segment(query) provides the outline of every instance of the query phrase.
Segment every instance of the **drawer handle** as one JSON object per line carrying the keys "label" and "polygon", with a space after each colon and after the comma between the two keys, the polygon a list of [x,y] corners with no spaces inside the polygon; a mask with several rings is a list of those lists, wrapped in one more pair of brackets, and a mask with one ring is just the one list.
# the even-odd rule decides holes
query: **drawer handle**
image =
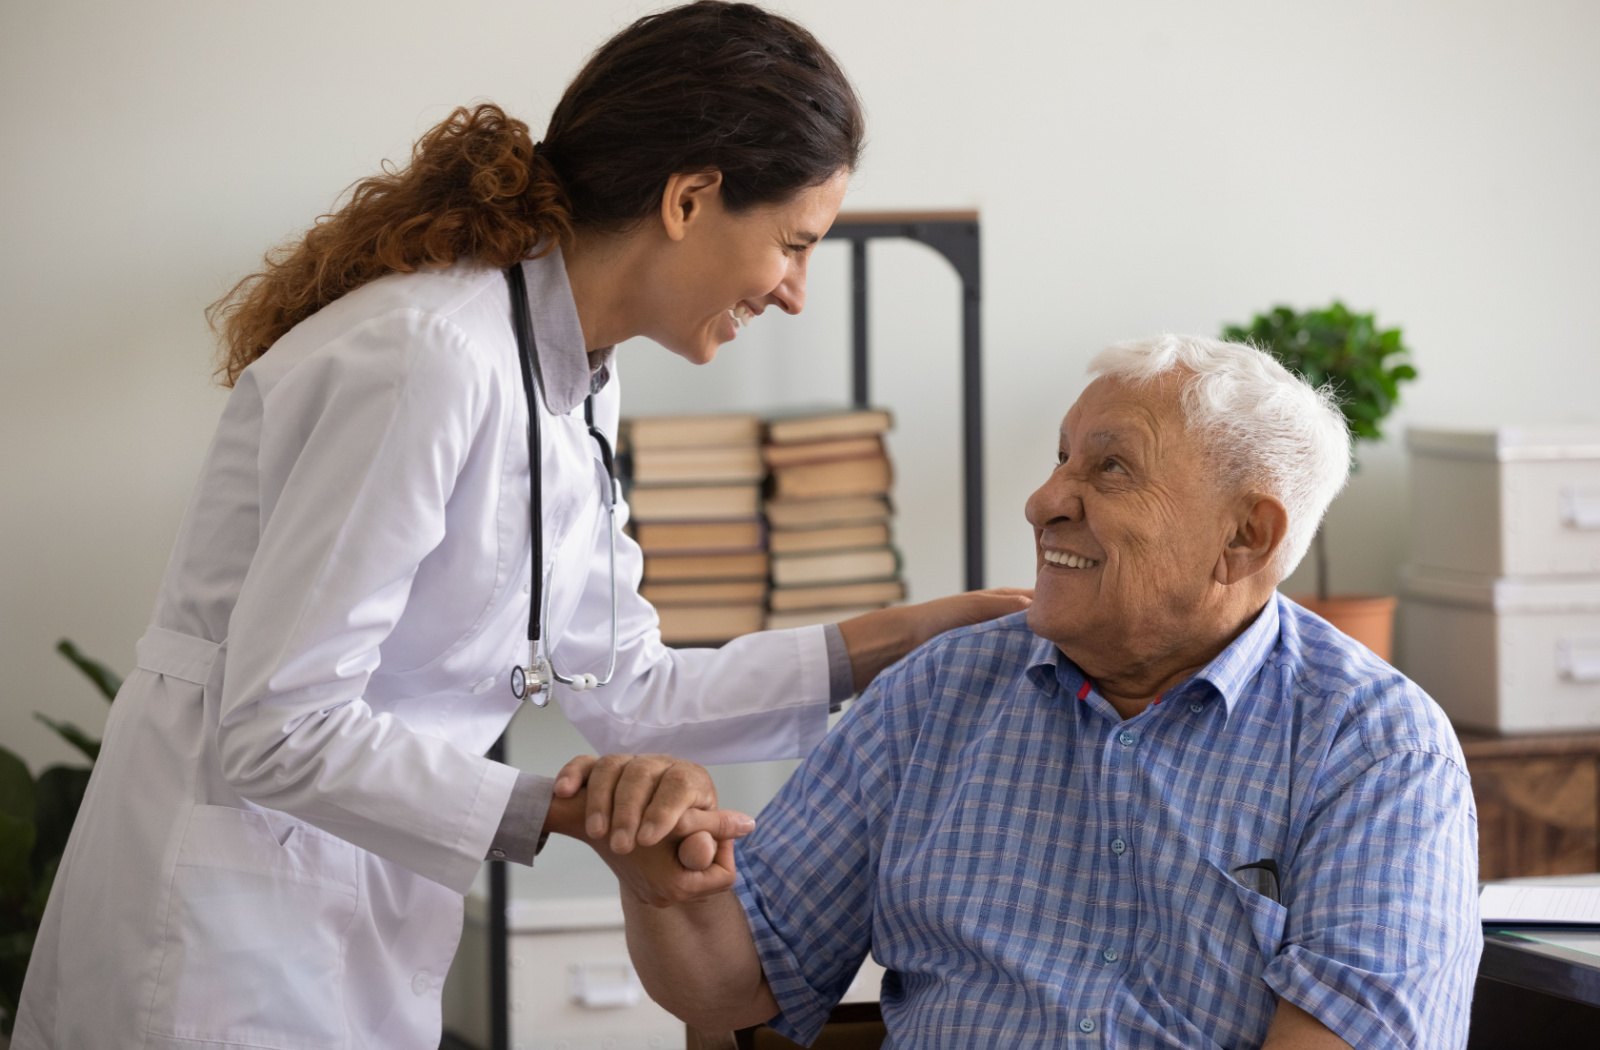
{"label": "drawer handle", "polygon": [[571,964],[568,969],[568,983],[569,995],[572,1000],[587,1009],[604,1010],[636,1006],[643,998],[643,989],[630,962],[626,960],[598,960]]}
{"label": "drawer handle", "polygon": [[1560,638],[1557,647],[1557,663],[1560,676],[1564,679],[1575,682],[1600,682],[1600,637]]}
{"label": "drawer handle", "polygon": [[1571,527],[1585,529],[1600,529],[1600,487],[1592,486],[1568,486],[1561,489],[1562,522]]}

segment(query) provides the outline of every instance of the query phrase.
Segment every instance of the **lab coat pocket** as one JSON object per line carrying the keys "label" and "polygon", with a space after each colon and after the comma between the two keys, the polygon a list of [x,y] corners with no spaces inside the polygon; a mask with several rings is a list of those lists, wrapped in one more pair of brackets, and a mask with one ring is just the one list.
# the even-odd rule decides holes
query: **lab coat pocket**
{"label": "lab coat pocket", "polygon": [[163,1045],[162,1037],[222,1046],[244,1045],[275,1050],[336,1050],[348,1046],[343,1003],[343,938],[355,914],[358,895],[356,847],[314,828],[292,821],[278,834],[263,812],[199,804],[195,806],[179,850],[168,905],[163,953],[150,1024],[153,1045]]}

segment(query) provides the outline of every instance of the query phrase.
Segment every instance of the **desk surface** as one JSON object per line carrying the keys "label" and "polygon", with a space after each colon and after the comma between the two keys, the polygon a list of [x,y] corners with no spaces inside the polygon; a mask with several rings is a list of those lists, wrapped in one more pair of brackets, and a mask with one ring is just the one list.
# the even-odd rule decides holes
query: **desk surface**
{"label": "desk surface", "polygon": [[[1484,930],[1484,950],[1478,976],[1600,1008],[1600,930],[1566,927],[1524,927],[1510,928],[1486,926]],[[1506,884],[1525,885],[1569,885],[1600,886],[1600,873],[1569,876],[1538,877],[1502,880]]]}

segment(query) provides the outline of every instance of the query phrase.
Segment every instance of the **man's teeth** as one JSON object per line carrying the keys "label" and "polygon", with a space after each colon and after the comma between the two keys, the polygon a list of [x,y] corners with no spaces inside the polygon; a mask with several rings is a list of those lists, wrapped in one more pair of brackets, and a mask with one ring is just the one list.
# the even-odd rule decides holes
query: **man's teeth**
{"label": "man's teeth", "polygon": [[739,304],[729,311],[731,317],[737,327],[743,327],[749,324],[755,315],[751,309],[743,304]]}
{"label": "man's teeth", "polygon": [[1053,564],[1074,568],[1091,568],[1096,567],[1101,563],[1097,560],[1089,559],[1073,554],[1048,550],[1043,551],[1045,560]]}

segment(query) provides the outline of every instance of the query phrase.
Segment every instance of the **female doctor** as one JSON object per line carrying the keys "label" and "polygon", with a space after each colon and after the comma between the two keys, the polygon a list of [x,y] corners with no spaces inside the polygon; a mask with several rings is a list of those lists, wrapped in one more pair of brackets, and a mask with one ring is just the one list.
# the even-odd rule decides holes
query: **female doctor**
{"label": "female doctor", "polygon": [[[56,879],[25,985],[13,1044],[20,1050],[207,1047],[424,1049],[439,1045],[441,985],[459,939],[463,897],[486,855],[532,862],[555,784],[483,757],[526,698],[553,696],[605,759],[606,790],[590,790],[590,830],[630,836],[654,790],[658,823],[716,802],[702,771],[628,753],[665,750],[704,763],[802,756],[822,736],[829,705],[934,633],[1024,607],[1021,594],[984,593],[872,614],[840,625],[753,634],[717,650],[668,650],[638,589],[642,556],[611,520],[608,452],[620,411],[613,345],[641,334],[695,363],[709,362],[745,318],[803,308],[807,256],[835,217],[864,132],[856,95],[832,58],[806,30],[754,7],[706,1],[643,18],[597,50],[558,103],[542,143],[491,104],[456,113],[421,139],[407,168],[375,176],[217,305],[229,399],[184,519],[132,674],[112,710],[101,757]],[[577,762],[561,792],[573,796],[589,763]]]}

